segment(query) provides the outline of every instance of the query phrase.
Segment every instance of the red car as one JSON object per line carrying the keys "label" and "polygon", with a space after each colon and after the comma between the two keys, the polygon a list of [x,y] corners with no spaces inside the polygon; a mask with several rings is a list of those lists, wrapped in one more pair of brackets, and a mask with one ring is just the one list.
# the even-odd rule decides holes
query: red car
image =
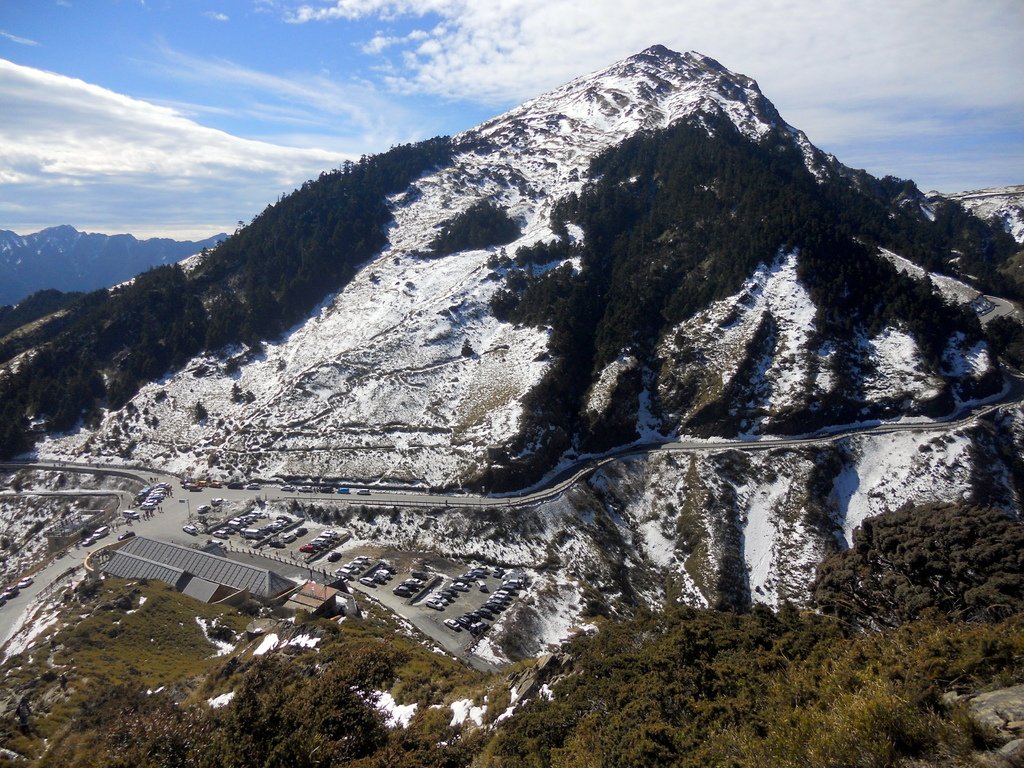
{"label": "red car", "polygon": [[307,553],[311,553],[317,551],[317,548],[311,543],[307,543],[302,545],[299,549],[300,552]]}

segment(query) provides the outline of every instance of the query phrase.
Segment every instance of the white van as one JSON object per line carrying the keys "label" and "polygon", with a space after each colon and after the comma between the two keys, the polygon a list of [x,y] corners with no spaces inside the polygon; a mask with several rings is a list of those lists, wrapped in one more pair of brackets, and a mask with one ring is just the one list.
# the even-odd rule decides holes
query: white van
{"label": "white van", "polygon": [[110,530],[108,526],[101,526],[94,531],[92,535],[93,538],[96,539],[102,538],[110,534]]}
{"label": "white van", "polygon": [[242,537],[246,539],[258,539],[262,537],[262,534],[260,530],[256,528],[244,528],[241,533]]}

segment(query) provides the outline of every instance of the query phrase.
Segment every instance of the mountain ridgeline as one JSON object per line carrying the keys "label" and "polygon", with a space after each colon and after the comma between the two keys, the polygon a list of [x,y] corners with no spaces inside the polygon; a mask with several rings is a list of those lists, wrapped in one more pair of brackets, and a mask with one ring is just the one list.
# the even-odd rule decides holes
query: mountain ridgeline
{"label": "mountain ridgeline", "polygon": [[81,232],[70,226],[65,225],[45,229],[22,237],[13,232],[0,230],[0,305],[19,303],[27,296],[39,290],[57,290],[65,292],[83,292],[111,286],[129,279],[145,269],[178,261],[215,245],[226,237],[224,233],[196,241],[177,241],[166,238],[154,238],[139,240],[128,234],[111,235]]}

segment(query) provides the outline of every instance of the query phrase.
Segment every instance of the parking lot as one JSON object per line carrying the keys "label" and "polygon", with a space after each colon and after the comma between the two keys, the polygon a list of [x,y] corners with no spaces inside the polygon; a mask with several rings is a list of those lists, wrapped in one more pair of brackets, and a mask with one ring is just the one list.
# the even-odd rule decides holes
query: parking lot
{"label": "parking lot", "polygon": [[175,508],[189,512],[187,521],[178,517],[177,535],[166,530],[169,539],[195,543],[218,542],[229,546],[229,556],[272,563],[271,567],[292,578],[347,579],[350,589],[366,596],[406,620],[448,652],[462,658],[480,669],[495,670],[491,663],[473,656],[470,648],[499,620],[526,587],[525,580],[509,583],[520,575],[481,565],[471,565],[428,555],[350,544],[349,532],[282,512],[282,506],[258,497],[237,495],[233,489],[203,488],[201,493],[193,494],[175,489],[178,499],[165,499],[167,488],[157,488],[135,500],[142,519],[125,514],[120,526],[131,526],[132,521],[144,528],[160,519],[160,529],[174,523],[159,513],[172,501]]}
{"label": "parking lot", "polygon": [[524,577],[498,569],[499,576],[487,566],[472,566],[449,561],[428,568],[398,567],[386,558],[371,558],[364,555],[362,560],[350,559],[343,568],[350,564],[356,566],[349,582],[352,589],[362,593],[404,618],[448,652],[465,659],[477,668],[493,671],[495,666],[470,654],[471,648],[519,597],[527,585]]}

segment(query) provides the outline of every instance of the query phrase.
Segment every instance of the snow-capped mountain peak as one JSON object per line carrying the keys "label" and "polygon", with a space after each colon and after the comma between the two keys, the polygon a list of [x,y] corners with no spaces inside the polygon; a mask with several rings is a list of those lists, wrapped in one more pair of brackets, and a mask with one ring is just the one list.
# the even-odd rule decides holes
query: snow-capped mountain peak
{"label": "snow-capped mountain peak", "polygon": [[552,151],[552,144],[585,148],[589,156],[640,131],[664,128],[690,117],[708,126],[707,116],[725,116],[742,134],[756,141],[777,129],[791,135],[804,154],[806,166],[817,176],[829,160],[801,132],[786,123],[752,78],[732,72],[713,58],[695,52],[677,53],[658,44],[597,72],[582,76],[456,137],[456,142],[485,142],[500,146],[515,146],[518,152]]}

